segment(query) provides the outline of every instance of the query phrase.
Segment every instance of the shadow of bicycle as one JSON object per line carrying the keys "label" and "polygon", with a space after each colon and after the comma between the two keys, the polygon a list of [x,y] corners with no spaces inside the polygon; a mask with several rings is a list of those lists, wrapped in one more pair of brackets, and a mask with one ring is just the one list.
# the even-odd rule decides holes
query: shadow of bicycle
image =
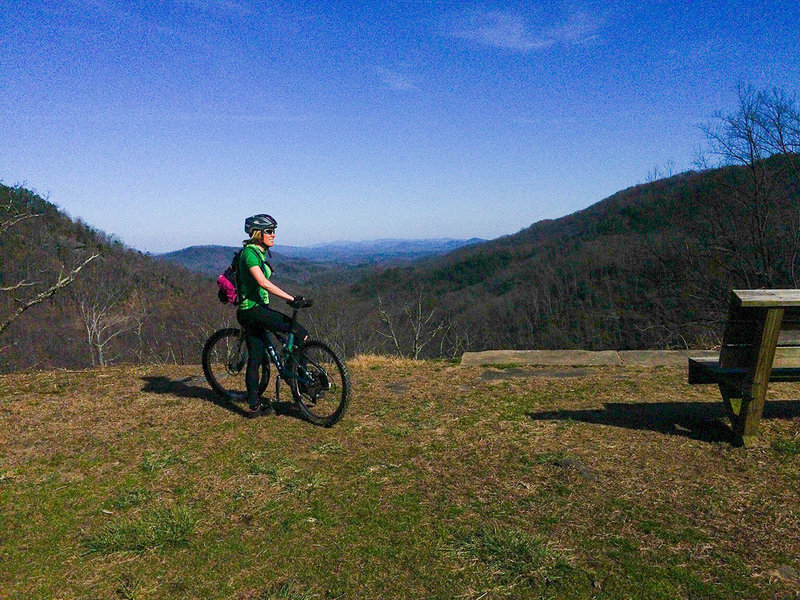
{"label": "shadow of bicycle", "polygon": [[[182,398],[191,398],[206,401],[235,414],[246,417],[248,410],[248,404],[245,395],[240,398],[233,399],[221,396],[208,387],[204,380],[196,376],[192,376],[174,380],[164,376],[146,376],[141,379],[146,383],[141,390],[145,392],[170,395]],[[293,402],[272,402],[277,415],[290,417],[302,420],[302,416],[296,408]]]}

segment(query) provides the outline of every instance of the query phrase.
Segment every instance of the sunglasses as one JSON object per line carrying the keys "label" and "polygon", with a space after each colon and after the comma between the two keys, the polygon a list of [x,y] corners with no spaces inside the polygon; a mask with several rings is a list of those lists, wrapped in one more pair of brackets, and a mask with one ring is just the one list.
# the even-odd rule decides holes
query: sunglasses
{"label": "sunglasses", "polygon": [[275,229],[264,229],[266,230],[262,230],[262,233],[266,235],[275,235],[276,231]]}

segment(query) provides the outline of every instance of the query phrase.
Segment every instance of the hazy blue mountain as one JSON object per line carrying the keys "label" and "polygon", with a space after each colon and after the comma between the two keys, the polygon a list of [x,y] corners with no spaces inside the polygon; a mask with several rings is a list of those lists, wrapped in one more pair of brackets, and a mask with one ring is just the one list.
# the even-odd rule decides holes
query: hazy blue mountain
{"label": "hazy blue mountain", "polygon": [[[349,271],[360,265],[378,265],[389,266],[424,257],[443,254],[462,247],[483,242],[481,239],[459,240],[444,238],[440,239],[414,240],[388,239],[357,242],[344,241],[313,245],[308,247],[277,245],[273,248],[274,264],[283,277],[299,282],[304,282],[344,267]],[[156,259],[179,264],[193,271],[211,275],[219,274],[228,265],[237,247],[212,245],[190,247],[168,253],[153,255]]]}
{"label": "hazy blue mountain", "polygon": [[[240,247],[212,245],[194,246],[168,253],[153,255],[155,259],[180,265],[195,272],[215,277],[230,265],[233,255]],[[317,278],[338,267],[331,263],[314,262],[300,258],[295,258],[275,251],[270,262],[276,272],[280,272],[280,279],[282,283],[290,282],[303,283],[311,279]]]}
{"label": "hazy blue mountain", "polygon": [[276,245],[275,252],[289,257],[321,262],[331,262],[341,264],[379,263],[384,264],[416,259],[426,256],[444,254],[461,247],[486,241],[478,238],[462,240],[448,238],[411,240],[403,239],[381,239],[369,241],[340,241],[303,247]]}

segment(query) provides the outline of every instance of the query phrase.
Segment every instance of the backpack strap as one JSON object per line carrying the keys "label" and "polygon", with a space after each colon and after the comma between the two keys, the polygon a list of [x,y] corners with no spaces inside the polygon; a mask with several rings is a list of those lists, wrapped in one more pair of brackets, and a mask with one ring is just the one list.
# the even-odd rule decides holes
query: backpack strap
{"label": "backpack strap", "polygon": [[[257,251],[256,250],[257,257],[262,268],[266,265],[269,269],[271,274],[274,274],[275,271],[270,262],[262,259],[262,253]],[[238,261],[238,256],[241,254],[242,250],[239,250],[236,255],[234,259]]]}
{"label": "backpack strap", "polygon": [[232,272],[237,273],[239,266],[239,259],[243,249],[237,250],[233,256],[230,267],[229,267]]}
{"label": "backpack strap", "polygon": [[[237,297],[241,299],[241,293],[239,289],[239,283],[241,279],[238,274],[239,268],[239,262],[241,254],[247,246],[237,251],[234,255],[230,268],[235,276],[235,282]],[[274,274],[274,270],[271,263],[262,259],[262,254],[256,250],[256,254],[263,272],[265,264],[270,270],[270,275]]]}

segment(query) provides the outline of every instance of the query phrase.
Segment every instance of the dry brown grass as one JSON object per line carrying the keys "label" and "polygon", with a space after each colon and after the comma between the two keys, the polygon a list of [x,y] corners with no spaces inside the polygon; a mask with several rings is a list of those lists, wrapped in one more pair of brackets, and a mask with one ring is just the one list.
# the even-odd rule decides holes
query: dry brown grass
{"label": "dry brown grass", "polygon": [[[334,429],[316,428],[297,418],[290,405],[282,405],[279,417],[245,421],[238,406],[220,406],[195,367],[123,367],[74,372],[34,373],[0,376],[0,597],[7,598],[528,598],[797,598],[800,581],[800,455],[792,450],[800,435],[800,386],[773,386],[760,447],[746,450],[730,446],[715,388],[686,385],[683,369],[612,368],[560,369],[462,367],[448,363],[361,356],[348,363],[355,383],[350,412]],[[185,515],[192,527],[185,539],[171,533],[170,515]],[[134,548],[133,534],[168,542]],[[139,535],[153,523],[167,531],[160,539]]]}

